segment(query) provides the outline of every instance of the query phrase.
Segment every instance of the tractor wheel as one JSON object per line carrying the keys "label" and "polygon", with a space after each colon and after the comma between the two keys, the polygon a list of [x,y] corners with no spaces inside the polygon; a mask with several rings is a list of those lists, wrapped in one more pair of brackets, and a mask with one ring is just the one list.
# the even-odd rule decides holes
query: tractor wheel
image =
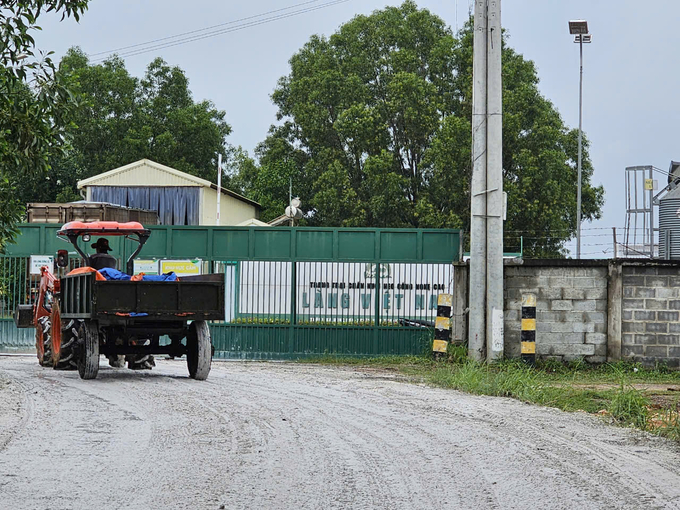
{"label": "tractor wheel", "polygon": [[201,380],[207,379],[211,368],[212,350],[210,331],[207,322],[203,321],[195,321],[191,323],[187,337],[187,350],[186,355],[188,368],[190,377],[194,379]]}
{"label": "tractor wheel", "polygon": [[150,355],[138,354],[130,354],[125,357],[128,363],[128,368],[132,370],[151,370],[155,365],[155,361],[154,356]]}
{"label": "tractor wheel", "polygon": [[52,366],[51,339],[50,329],[51,331],[51,325],[49,317],[40,317],[36,326],[36,347],[37,357],[40,365],[44,367]]}
{"label": "tractor wheel", "polygon": [[123,355],[110,355],[112,356],[108,356],[109,365],[112,367],[117,368],[123,368],[125,365],[125,356]]}
{"label": "tractor wheel", "polygon": [[78,346],[77,365],[80,377],[83,379],[96,379],[99,367],[99,334],[98,325],[96,321],[87,320],[80,323],[78,331]]}
{"label": "tractor wheel", "polygon": [[77,367],[77,357],[76,353],[78,341],[78,321],[71,320],[64,327],[61,321],[59,304],[55,302],[52,307],[51,318],[52,328],[51,341],[52,363],[54,369],[61,370],[75,370]]}

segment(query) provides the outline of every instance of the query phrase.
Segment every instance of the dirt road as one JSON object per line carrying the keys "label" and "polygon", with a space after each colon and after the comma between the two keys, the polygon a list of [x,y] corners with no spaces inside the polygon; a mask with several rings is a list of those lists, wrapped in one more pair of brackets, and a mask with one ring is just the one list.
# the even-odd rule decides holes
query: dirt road
{"label": "dirt road", "polygon": [[602,425],[596,418],[525,405],[508,399],[479,397],[395,381],[389,375],[330,367],[288,364],[216,363],[207,382],[189,380],[182,361],[163,361],[151,372],[134,372],[124,369],[102,369],[96,381],[81,381],[76,373],[39,368],[33,358],[0,357],[0,508],[17,509],[292,508],[416,509],[421,508],[680,508],[680,452],[673,444],[638,433]]}

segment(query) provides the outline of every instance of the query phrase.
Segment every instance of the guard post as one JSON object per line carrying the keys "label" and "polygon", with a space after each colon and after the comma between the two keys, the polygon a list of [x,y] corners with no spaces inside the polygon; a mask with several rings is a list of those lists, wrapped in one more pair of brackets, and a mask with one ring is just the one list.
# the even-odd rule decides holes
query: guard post
{"label": "guard post", "polygon": [[534,366],[536,359],[536,295],[529,293],[522,295],[521,320],[521,356],[523,361]]}
{"label": "guard post", "polygon": [[451,294],[438,294],[437,315],[435,325],[434,339],[432,349],[435,355],[442,354],[446,354],[451,337],[451,314],[453,298]]}

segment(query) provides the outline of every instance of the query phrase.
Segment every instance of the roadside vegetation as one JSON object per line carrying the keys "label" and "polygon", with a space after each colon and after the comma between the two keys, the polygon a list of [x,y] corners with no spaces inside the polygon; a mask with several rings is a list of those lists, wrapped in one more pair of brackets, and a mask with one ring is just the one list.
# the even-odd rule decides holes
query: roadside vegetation
{"label": "roadside vegetation", "polygon": [[451,347],[446,358],[432,359],[429,355],[417,356],[391,356],[371,358],[354,358],[326,355],[304,361],[323,364],[351,365],[388,370],[399,373],[409,380],[474,394],[515,398],[524,402],[556,408],[566,411],[596,414],[609,423],[642,430],[680,441],[679,405],[680,401],[680,373],[661,365],[651,369],[626,361],[592,366],[581,360],[565,363],[550,361],[539,361],[533,368],[518,360],[505,360],[492,366],[468,360],[465,346]]}

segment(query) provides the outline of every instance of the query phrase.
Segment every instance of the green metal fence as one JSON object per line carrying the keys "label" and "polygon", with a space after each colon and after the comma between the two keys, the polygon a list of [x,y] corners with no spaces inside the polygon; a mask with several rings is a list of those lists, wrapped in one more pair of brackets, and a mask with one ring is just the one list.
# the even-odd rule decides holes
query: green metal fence
{"label": "green metal fence", "polygon": [[[238,227],[192,227],[152,226],[151,238],[140,255],[143,259],[200,259],[204,271],[224,272],[226,285],[225,322],[211,324],[216,358],[289,359],[327,353],[354,356],[419,353],[428,347],[432,336],[432,324],[436,315],[436,297],[439,292],[453,292],[453,265],[460,252],[460,233],[455,230],[279,228]],[[29,272],[29,255],[53,254],[69,245],[55,238],[59,225],[30,225],[22,226],[23,235],[0,258],[0,277],[0,350],[29,350],[34,347],[33,330],[17,330],[9,319],[16,304],[30,302],[37,288],[37,278]],[[110,245],[121,262],[134,250],[134,244],[121,238],[110,237]]]}
{"label": "green metal fence", "polygon": [[[32,304],[38,296],[40,277],[38,273],[39,268],[35,263],[31,264],[30,256],[17,257],[7,256],[0,256],[0,352],[24,352],[33,351],[35,343],[35,330],[31,328],[27,329],[19,329],[14,326],[13,314],[18,304]],[[68,268],[52,268],[57,276],[61,276],[81,265],[81,260],[72,257]]]}
{"label": "green metal fence", "polygon": [[[151,237],[139,256],[143,258],[188,258],[209,261],[236,260],[308,260],[329,261],[333,260],[403,262],[440,262],[449,263],[458,259],[461,238],[459,230],[434,229],[311,228],[269,227],[228,227],[155,225],[146,227],[151,230]],[[70,245],[55,235],[61,226],[54,224],[25,224],[20,226],[21,232],[15,243],[7,246],[5,256],[54,255],[58,249],[68,249]],[[116,258],[125,259],[134,251],[136,244],[121,237],[109,237],[110,245]]]}
{"label": "green metal fence", "polygon": [[37,287],[36,281],[28,277],[28,257],[0,257],[0,340],[3,350],[10,351],[24,351],[35,343],[33,330],[19,329],[15,328],[12,319],[13,312],[17,304],[29,302]]}
{"label": "green metal fence", "polygon": [[226,293],[225,322],[213,325],[214,340],[217,356],[227,358],[284,359],[329,353],[349,356],[397,354],[419,354],[430,345],[437,308],[437,294],[453,292],[453,268],[451,264],[421,263],[239,261],[218,263],[217,269],[225,272]]}

